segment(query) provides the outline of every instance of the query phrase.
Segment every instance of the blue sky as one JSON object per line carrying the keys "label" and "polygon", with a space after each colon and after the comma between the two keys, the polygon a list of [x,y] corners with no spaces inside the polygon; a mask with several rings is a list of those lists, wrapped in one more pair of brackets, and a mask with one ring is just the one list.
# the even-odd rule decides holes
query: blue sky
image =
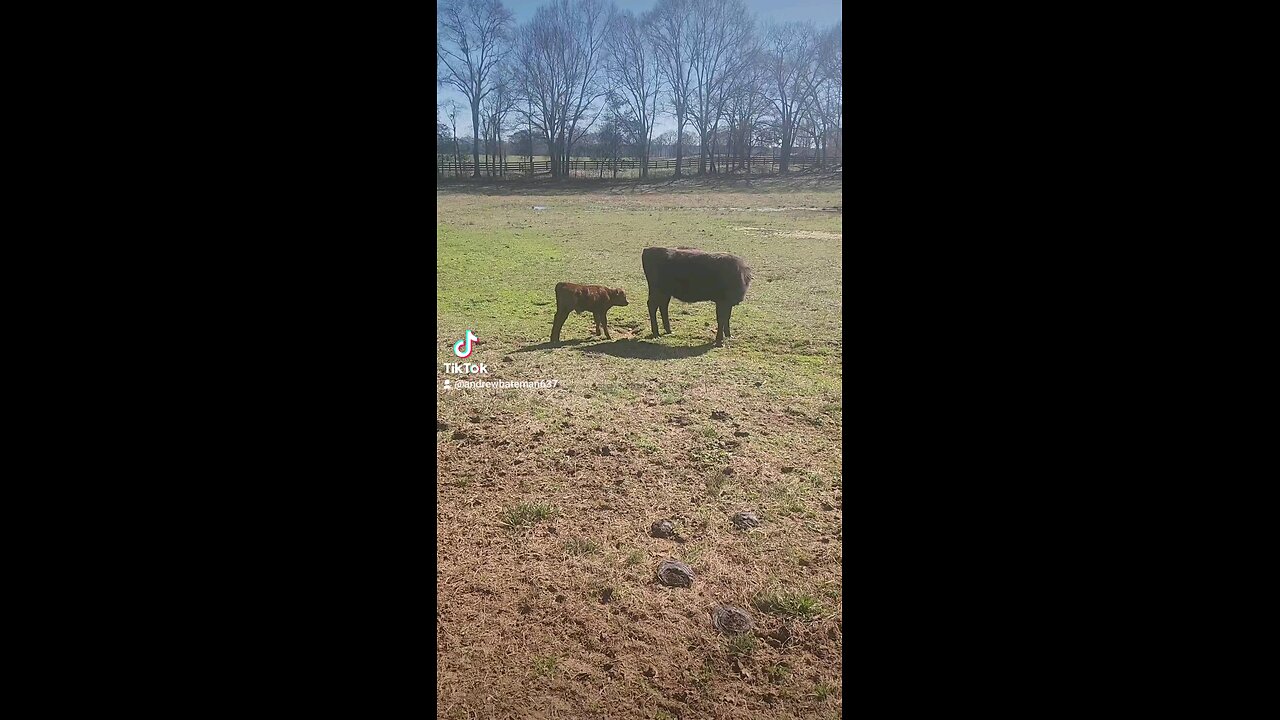
{"label": "blue sky", "polygon": [[[842,0],[744,0],[749,9],[755,14],[758,21],[765,22],[811,21],[820,26],[829,26],[842,19]],[[504,0],[504,4],[513,11],[517,24],[528,22],[538,7],[544,4],[544,0]],[[613,0],[617,7],[635,12],[643,12],[652,8],[657,0]],[[466,106],[465,98],[459,93],[441,88],[437,92],[437,105],[451,98]],[[460,113],[458,119],[458,130],[460,135],[470,135],[470,109]],[[655,135],[675,129],[674,119],[660,115],[655,130]],[[441,121],[447,122],[441,113]]]}
{"label": "blue sky", "polygon": [[[808,20],[822,24],[831,24],[842,17],[842,0],[745,0],[746,6],[761,19],[777,21]],[[543,4],[543,0],[504,0],[504,4],[513,11],[518,23],[524,23],[531,19],[537,7]],[[614,4],[620,8],[637,12],[647,11],[655,5],[655,0],[614,0]]]}

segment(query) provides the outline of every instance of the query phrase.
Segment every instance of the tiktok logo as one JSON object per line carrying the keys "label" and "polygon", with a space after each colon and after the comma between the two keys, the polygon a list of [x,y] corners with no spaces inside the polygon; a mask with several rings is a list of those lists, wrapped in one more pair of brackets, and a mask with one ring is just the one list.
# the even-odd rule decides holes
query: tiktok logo
{"label": "tiktok logo", "polygon": [[464,339],[457,341],[453,347],[453,351],[458,358],[468,358],[472,353],[473,349],[472,342],[478,338],[471,330],[467,330]]}

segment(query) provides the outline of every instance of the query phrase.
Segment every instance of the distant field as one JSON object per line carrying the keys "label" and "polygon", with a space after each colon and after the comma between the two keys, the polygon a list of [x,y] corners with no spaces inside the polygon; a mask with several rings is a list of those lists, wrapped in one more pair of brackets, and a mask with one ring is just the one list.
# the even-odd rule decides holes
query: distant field
{"label": "distant field", "polygon": [[[440,717],[687,718],[839,718],[842,704],[842,499],[842,177],[838,173],[731,182],[690,180],[613,186],[556,182],[510,187],[448,187],[437,191],[437,484],[438,702]],[[756,276],[743,304],[734,309],[732,346],[714,349],[715,305],[671,303],[672,334],[649,340],[641,249],[649,245],[686,246],[741,255]],[[631,304],[608,312],[612,342],[592,336],[590,315],[571,315],[562,332],[563,347],[548,347],[558,281],[622,286]],[[450,348],[469,328],[480,338],[469,361],[488,365],[484,380],[558,379],[559,387],[545,390],[443,389],[442,363],[458,362]],[[755,633],[731,638],[715,631],[708,612],[718,602],[744,609],[756,620]],[[655,567],[665,558],[683,560],[696,572],[692,588],[669,588],[654,582]],[[681,541],[650,537],[651,522],[673,518]],[[761,527],[743,532],[730,523],[734,512],[756,512]]]}

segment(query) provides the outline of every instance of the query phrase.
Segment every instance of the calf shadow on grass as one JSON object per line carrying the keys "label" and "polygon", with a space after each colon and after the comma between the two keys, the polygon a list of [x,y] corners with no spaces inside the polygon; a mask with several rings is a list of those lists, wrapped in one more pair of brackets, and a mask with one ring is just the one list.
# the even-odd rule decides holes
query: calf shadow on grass
{"label": "calf shadow on grass", "polygon": [[655,360],[676,359],[701,356],[707,353],[715,346],[711,341],[699,346],[670,346],[633,339],[620,339],[612,342],[599,343],[573,349],[582,352],[604,354],[621,358]]}
{"label": "calf shadow on grass", "polygon": [[512,351],[512,354],[541,350],[554,349],[561,347],[573,346],[588,342],[594,342],[594,340],[581,340],[563,340],[558,343],[545,342],[526,346]]}

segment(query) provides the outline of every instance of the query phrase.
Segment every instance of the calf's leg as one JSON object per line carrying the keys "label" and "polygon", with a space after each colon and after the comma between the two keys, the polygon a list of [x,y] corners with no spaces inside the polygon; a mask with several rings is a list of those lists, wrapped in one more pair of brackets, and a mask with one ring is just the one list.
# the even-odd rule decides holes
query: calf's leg
{"label": "calf's leg", "polygon": [[651,291],[648,300],[648,308],[651,326],[651,333],[650,337],[658,337],[657,313],[661,303],[660,298]]}
{"label": "calf's leg", "polygon": [[597,313],[597,322],[599,326],[603,328],[606,339],[611,339],[608,328],[607,321],[607,310],[604,310]]}
{"label": "calf's leg", "polygon": [[668,313],[671,296],[667,295],[663,300],[660,307],[663,323],[666,334],[671,334],[671,330]]}
{"label": "calf's leg", "polygon": [[730,322],[733,306],[734,305],[726,305],[725,312],[725,321],[724,319],[725,333],[725,337],[731,337]]}
{"label": "calf's leg", "polygon": [[563,325],[570,312],[568,309],[558,308],[553,321],[551,341],[554,344],[559,343],[560,339],[560,332]]}
{"label": "calf's leg", "polygon": [[718,347],[722,345],[725,333],[725,328],[724,305],[721,303],[716,303],[716,309],[717,331],[715,345]]}

